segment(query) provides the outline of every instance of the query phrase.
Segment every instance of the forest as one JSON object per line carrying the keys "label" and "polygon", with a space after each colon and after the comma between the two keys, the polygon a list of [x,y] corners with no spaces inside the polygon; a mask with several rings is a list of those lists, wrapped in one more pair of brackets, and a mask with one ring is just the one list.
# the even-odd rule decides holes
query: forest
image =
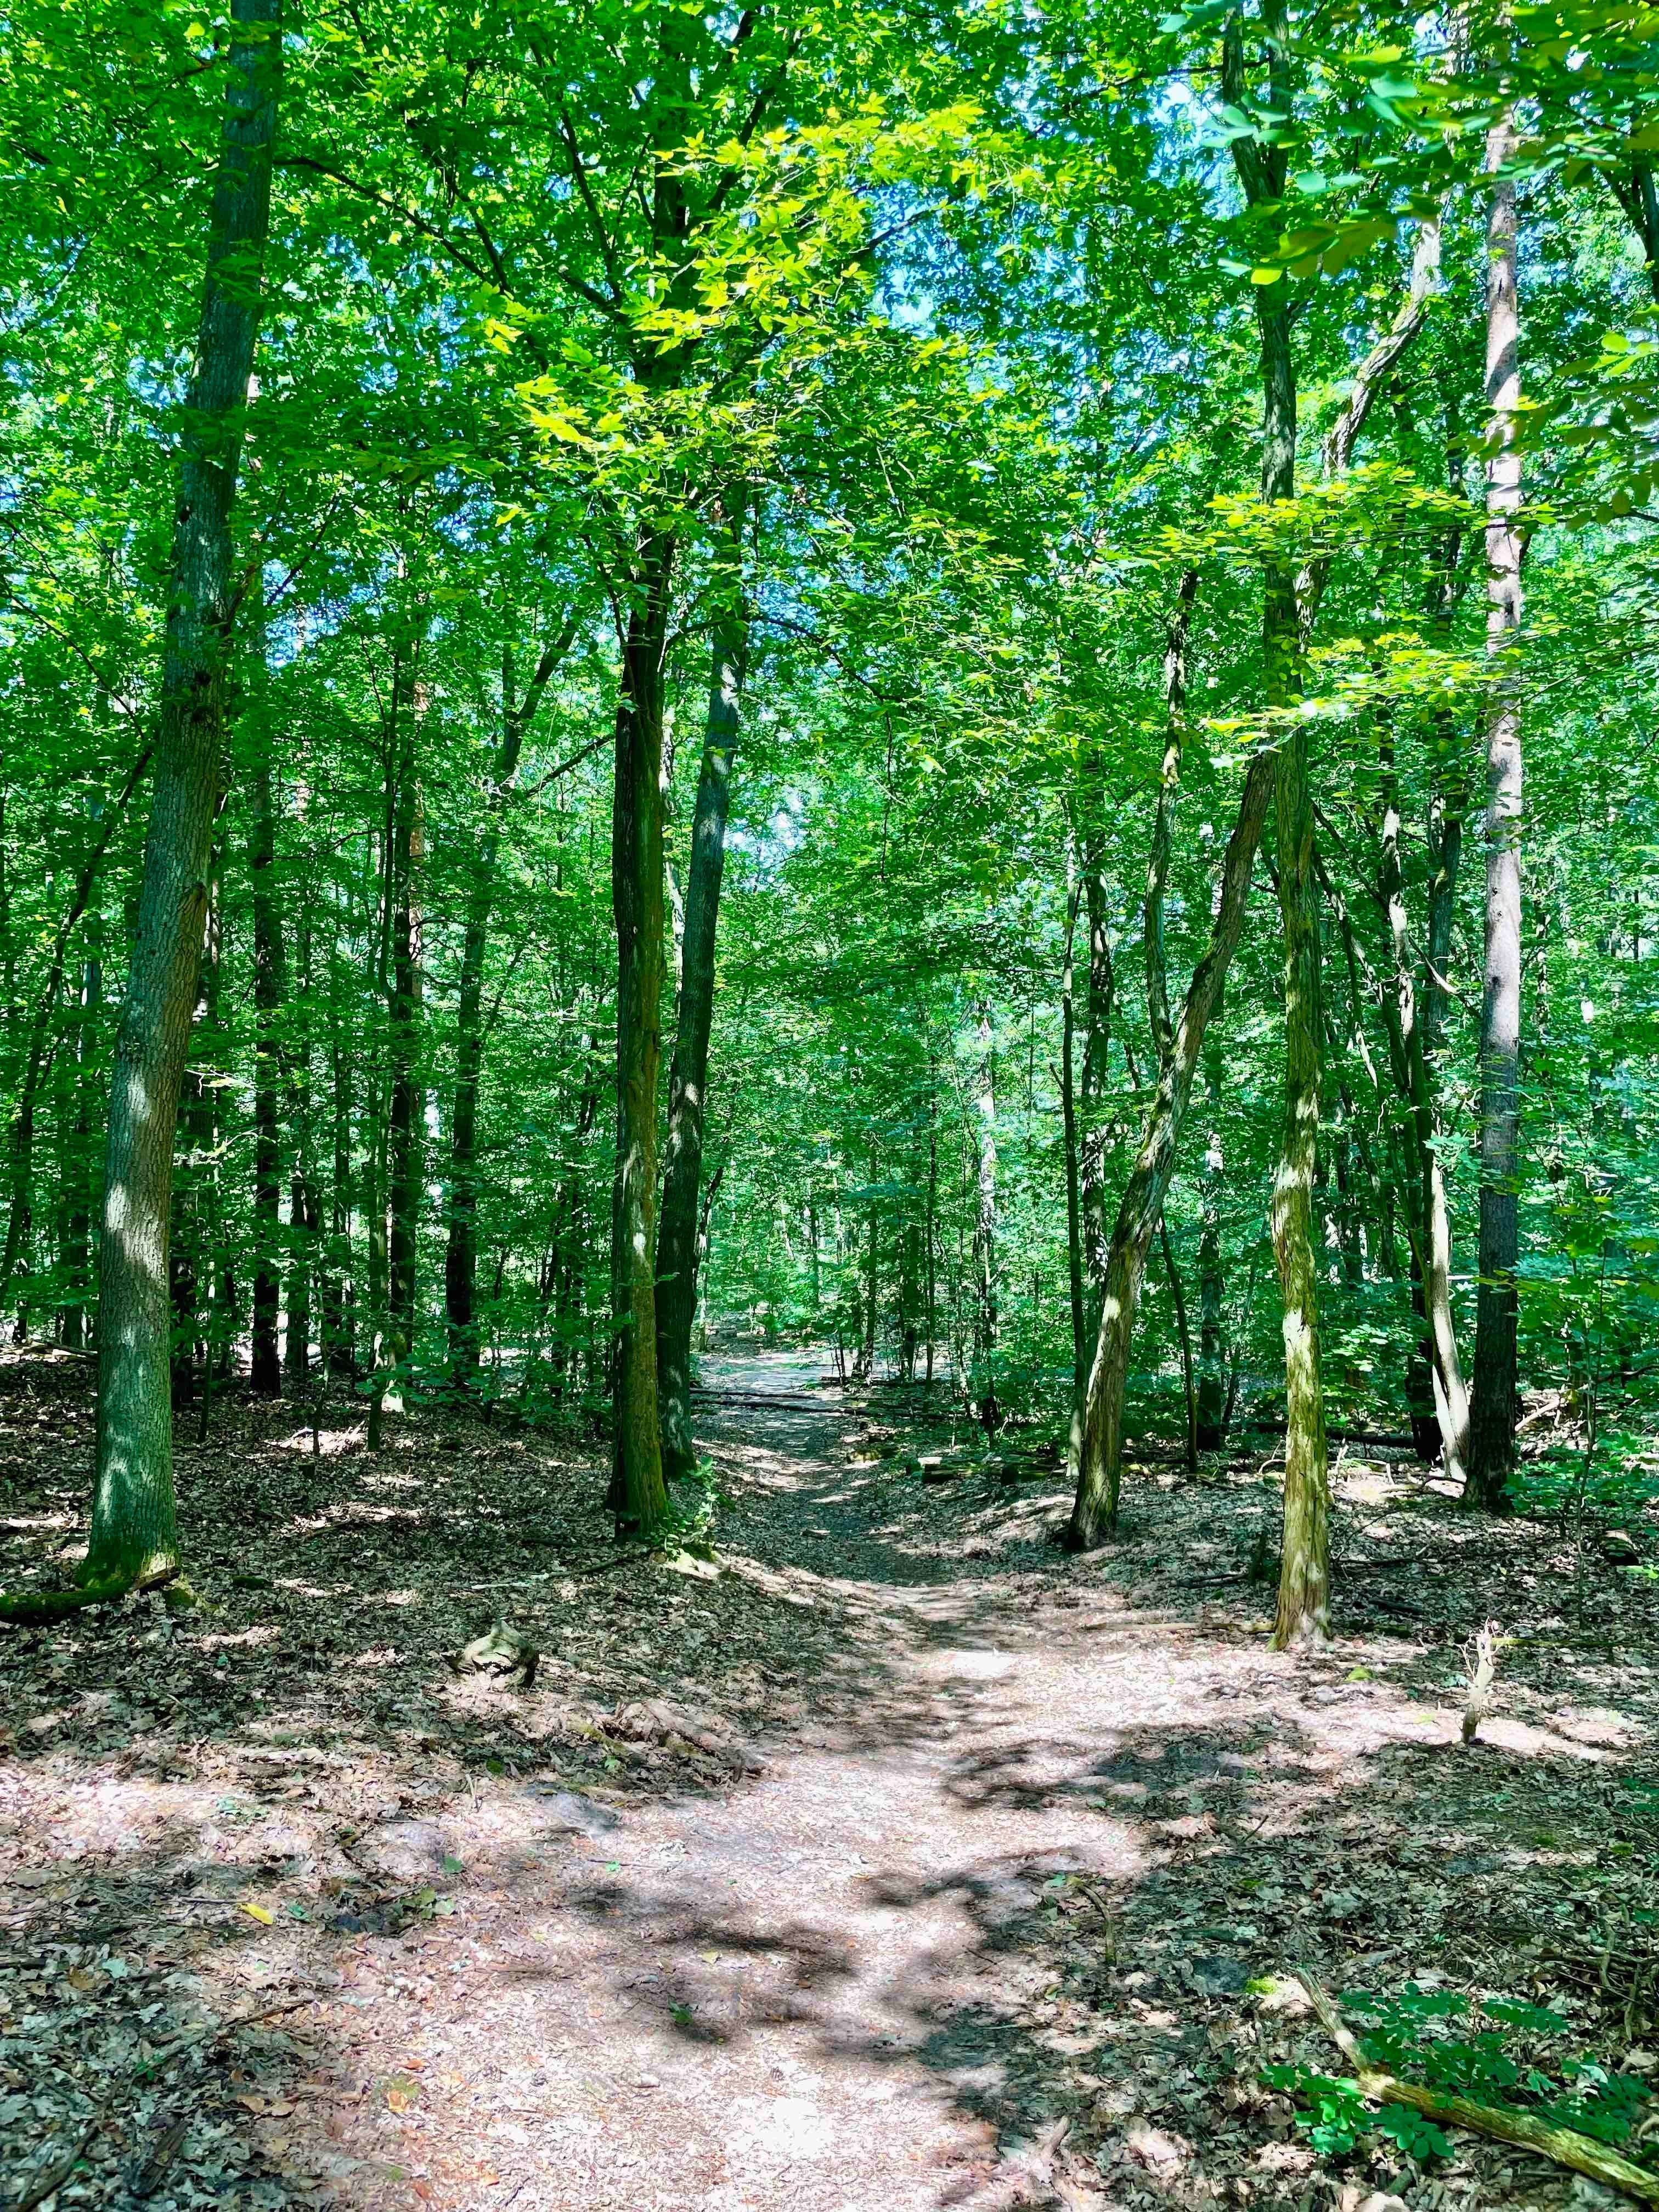
{"label": "forest", "polygon": [[1659,2202],[1659,11],[1642,0],[1198,0],[1106,9],[1073,0],[15,0],[0,42],[0,2163],[3,2212],[53,2204],[892,2208],[1250,2204],[1346,2212]]}

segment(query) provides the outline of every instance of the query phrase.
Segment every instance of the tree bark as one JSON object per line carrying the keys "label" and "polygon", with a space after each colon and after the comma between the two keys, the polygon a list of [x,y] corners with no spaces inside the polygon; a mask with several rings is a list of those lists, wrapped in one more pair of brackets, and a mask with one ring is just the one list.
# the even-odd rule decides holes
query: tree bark
{"label": "tree bark", "polygon": [[475,1309],[477,1254],[477,1118],[483,1044],[483,983],[489,934],[497,890],[502,814],[510,798],[525,740],[553,675],[576,632],[574,616],[542,652],[522,700],[514,701],[510,657],[503,659],[501,736],[494,769],[487,824],[466,910],[458,1018],[457,1067],[453,1097],[445,1286],[452,1387],[463,1392],[471,1389],[480,1353]]}
{"label": "tree bark", "polygon": [[[1522,538],[1516,519],[1521,496],[1521,459],[1514,433],[1520,396],[1516,204],[1514,183],[1498,175],[1493,185],[1487,228],[1486,400],[1498,443],[1486,470],[1487,651],[1492,672],[1485,739],[1486,772],[1485,961],[1480,1040],[1481,1100],[1479,1289],[1468,1499],[1479,1509],[1501,1511],[1514,1462],[1518,1400],[1518,1300],[1519,1061],[1521,1004],[1521,839],[1522,771],[1519,684],[1515,663],[1522,614]],[[1488,136],[1487,167],[1500,173],[1514,143],[1513,122],[1506,114]]]}
{"label": "tree bark", "polygon": [[670,611],[674,541],[654,532],[642,538],[632,577],[617,716],[611,860],[613,910],[617,945],[617,1141],[612,1209],[613,1456],[611,1502],[621,1527],[650,1537],[666,1518],[667,1501],[663,1474],[656,1370],[657,1096],[665,974],[665,897],[661,798],[664,663]]}
{"label": "tree bark", "polygon": [[252,888],[254,1004],[255,1007],[253,1207],[254,1252],[252,1322],[252,1382],[256,1392],[276,1397],[281,1390],[278,1330],[281,1236],[280,1105],[282,1085],[281,1011],[286,988],[286,962],[274,867],[276,811],[272,771],[272,738],[267,714],[256,717],[258,753],[250,783],[248,861]]}
{"label": "tree bark", "polygon": [[102,999],[102,964],[94,937],[89,944],[83,966],[78,999],[75,1054],[75,1102],[71,1135],[64,1162],[64,1181],[68,1191],[64,1257],[64,1297],[59,1340],[68,1349],[83,1349],[91,1335],[89,1310],[93,1164],[88,1152],[93,1125],[93,1056],[96,1044],[96,1025]]}
{"label": "tree bark", "polygon": [[1066,1206],[1069,1306],[1073,1343],[1073,1395],[1067,1462],[1073,1480],[1080,1461],[1083,1413],[1087,1382],[1087,1347],[1078,1121],[1075,1073],[1074,951],[1081,896],[1074,850],[1068,846],[1068,884],[1061,985],[1061,1050],[1060,1089]]}
{"label": "tree bark", "polygon": [[995,1368],[999,1332],[999,1291],[996,1255],[997,1161],[994,1036],[988,1008],[982,1008],[976,1030],[979,1056],[975,1104],[977,1119],[974,1246],[975,1276],[975,1360],[978,1386],[976,1415],[989,1443],[1000,1425],[1001,1412],[996,1391]]}
{"label": "tree bark", "polygon": [[1205,1044],[1204,1062],[1209,1127],[1205,1153],[1199,1264],[1200,1352],[1197,1401],[1197,1442],[1200,1450],[1220,1449],[1225,1443],[1225,1347],[1224,1340],[1224,1286],[1222,1241],[1222,1199],[1224,1182],[1224,1156],[1221,1126],[1222,1057],[1219,1033],[1212,1027]]}
{"label": "tree bark", "polygon": [[168,1367],[167,1243],[175,1121],[198,984],[225,715],[225,695],[234,611],[232,518],[246,404],[256,343],[281,65],[280,0],[233,0],[224,127],[213,197],[202,326],[184,413],[154,789],[134,948],[115,1051],[106,1157],[104,1233],[100,1250],[100,1363],[96,1477],[82,1595],[101,1595],[167,1578],[178,1572]]}
{"label": "tree bark", "polygon": [[413,682],[404,687],[399,712],[398,682],[394,671],[392,740],[394,781],[391,867],[391,969],[388,1001],[390,1093],[387,1121],[387,1170],[390,1226],[388,1249],[388,1307],[395,1363],[405,1374],[415,1351],[417,1241],[422,1182],[422,1097],[419,1078],[422,943],[417,878],[422,856],[422,817],[417,772],[417,731],[422,702]]}
{"label": "tree bark", "polygon": [[734,532],[728,556],[732,570],[728,598],[714,617],[705,737],[692,821],[676,1039],[670,1073],[667,1129],[658,1244],[656,1344],[664,1474],[672,1479],[688,1475],[696,1465],[690,1419],[691,1339],[697,1300],[697,1229],[707,1102],[708,1063],[714,990],[717,922],[724,866],[732,768],[737,745],[748,647],[747,622],[740,595],[740,554]]}

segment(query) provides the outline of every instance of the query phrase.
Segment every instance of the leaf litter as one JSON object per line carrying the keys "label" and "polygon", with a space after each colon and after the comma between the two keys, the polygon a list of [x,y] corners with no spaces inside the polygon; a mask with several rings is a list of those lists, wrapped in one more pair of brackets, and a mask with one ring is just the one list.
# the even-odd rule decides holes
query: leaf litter
{"label": "leaf litter", "polygon": [[[1573,1577],[1555,1528],[1468,1521],[1413,1466],[1379,1452],[1344,1465],[1339,1504],[1338,1644],[1308,1658],[1269,1654],[1251,1565],[1271,1506],[1257,1452],[1188,1478],[1152,1455],[1130,1478],[1121,1540],[1080,1562],[1052,1540],[1063,1503],[1048,1439],[1006,1438],[991,1469],[952,1449],[904,1392],[824,1393],[821,1416],[793,1405],[817,1380],[799,1359],[715,1364],[703,1429],[732,1504],[707,1575],[617,1558],[592,1451],[432,1407],[407,1415],[376,1457],[357,1449],[349,1406],[324,1416],[331,1449],[315,1456],[292,1408],[231,1401],[179,1461],[199,1607],[177,1617],[148,1599],[0,1644],[0,2129],[7,2202],[18,2203],[80,2147],[58,2203],[610,2206],[1195,2206],[1553,2208],[1595,2201],[1541,2162],[1467,2136],[1420,2165],[1386,2137],[1322,2153],[1264,2068],[1335,2063],[1293,1979],[1299,1966],[1339,1991],[1429,1989],[1551,2008],[1610,2069],[1659,2081],[1653,1584],[1613,1576],[1587,1636],[1559,1611]],[[0,1370],[8,1587],[70,1570],[89,1472],[91,1413],[82,1363],[13,1357]],[[1477,1741],[1462,1744],[1463,1644],[1494,1617],[1510,1639]]]}

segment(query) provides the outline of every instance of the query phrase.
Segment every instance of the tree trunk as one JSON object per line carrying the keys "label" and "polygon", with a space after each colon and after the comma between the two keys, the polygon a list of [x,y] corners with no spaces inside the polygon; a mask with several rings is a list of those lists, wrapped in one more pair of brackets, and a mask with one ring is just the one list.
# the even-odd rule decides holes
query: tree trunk
{"label": "tree trunk", "polygon": [[999,1328],[999,1292],[996,1262],[997,1150],[993,1030],[988,1008],[981,1010],[977,1031],[979,1061],[975,1102],[977,1126],[974,1255],[975,1269],[975,1361],[978,1387],[976,1413],[988,1443],[994,1437],[1002,1419],[994,1382]]}
{"label": "tree trunk", "polygon": [[[1281,735],[1277,782],[1276,835],[1284,952],[1286,1054],[1284,1121],[1271,1218],[1283,1308],[1287,1419],[1281,1571],[1273,1648],[1327,1638],[1329,1626],[1328,1477],[1319,1351],[1316,1255],[1312,1237],[1312,1197],[1317,1144],[1320,1085],[1319,935],[1313,866],[1313,815],[1305,724],[1297,723]],[[1270,571],[1267,586],[1269,695],[1273,703],[1285,703],[1296,678],[1297,620],[1293,583],[1284,570]]]}
{"label": "tree trunk", "polygon": [[[1521,836],[1522,775],[1519,682],[1515,664],[1522,613],[1522,540],[1516,518],[1521,498],[1521,458],[1515,439],[1515,417],[1520,398],[1516,204],[1513,182],[1499,179],[1493,185],[1487,228],[1486,399],[1499,446],[1486,465],[1487,650],[1492,670],[1485,743],[1487,784],[1485,956],[1480,1041],[1481,1102],[1479,1291],[1468,1498],[1472,1506],[1501,1511],[1514,1462],[1518,1400],[1517,1298],[1521,975]],[[1487,167],[1500,171],[1514,145],[1513,124],[1506,115],[1488,136]]]}
{"label": "tree trunk", "polygon": [[514,700],[510,658],[504,655],[502,674],[502,731],[492,781],[488,823],[467,902],[458,1016],[457,1066],[453,1098],[445,1288],[452,1387],[464,1392],[471,1389],[480,1350],[475,1309],[477,1253],[477,1115],[483,1055],[483,985],[488,938],[497,889],[501,815],[511,793],[526,735],[551,678],[575,633],[574,617],[542,653],[522,702]]}
{"label": "tree trunk", "polygon": [[282,1235],[280,1221],[282,1047],[278,1030],[286,986],[286,965],[275,868],[276,809],[272,770],[273,735],[267,714],[256,716],[257,757],[250,783],[248,861],[252,886],[254,1007],[255,1011],[253,1211],[254,1254],[252,1324],[252,1382],[255,1391],[274,1397],[281,1391],[278,1326]]}
{"label": "tree trunk", "polygon": [[724,863],[732,767],[737,744],[748,642],[734,538],[731,598],[714,619],[705,738],[692,822],[676,1040],[670,1074],[667,1132],[659,1231],[656,1301],[657,1357],[663,1467],[670,1479],[690,1474],[695,1464],[690,1407],[691,1340],[697,1297],[696,1239],[715,970],[716,931]]}
{"label": "tree trunk", "polygon": [[1224,1183],[1224,1158],[1221,1126],[1222,1059],[1220,1033],[1212,1026],[1205,1045],[1204,1061],[1209,1127],[1205,1154],[1199,1262],[1200,1355],[1197,1396],[1197,1445],[1200,1450],[1219,1449],[1225,1443],[1225,1361],[1222,1239],[1222,1203]]}
{"label": "tree trunk", "polygon": [[416,886],[422,839],[416,747],[420,698],[413,683],[401,686],[394,666],[392,744],[393,788],[390,882],[391,961],[388,998],[390,1095],[387,1121],[387,1194],[390,1218],[388,1255],[388,1310],[394,1360],[405,1373],[415,1350],[417,1240],[422,1180],[422,1091],[419,1081],[420,1021],[422,991],[422,920]]}
{"label": "tree trunk", "polygon": [[1160,1215],[1159,1236],[1176,1320],[1182,1365],[1185,1419],[1185,1455],[1188,1468],[1195,1472],[1199,1465],[1198,1405],[1192,1344],[1183,1285],[1168,1231],[1167,1221]]}
{"label": "tree trunk", "polygon": [[1073,1394],[1066,1464],[1074,1481],[1080,1458],[1084,1403],[1087,1384],[1087,1348],[1078,1120],[1075,1075],[1074,950],[1082,889],[1077,879],[1074,851],[1068,849],[1068,886],[1061,987],[1061,1049],[1060,1088],[1066,1206],[1069,1304],[1073,1346]]}
{"label": "tree trunk", "polygon": [[165,1579],[178,1571],[168,1377],[167,1237],[175,1121],[197,990],[222,741],[233,604],[232,513],[260,304],[259,274],[269,220],[270,166],[281,68],[280,0],[233,0],[225,119],[213,198],[202,328],[184,413],[154,788],[135,945],[116,1048],[108,1121],[100,1284],[97,1468],[84,1586],[96,1595]]}
{"label": "tree trunk", "polygon": [[352,1166],[352,1066],[341,1029],[342,978],[337,968],[337,937],[330,957],[329,1056],[331,1095],[332,1165],[330,1194],[330,1234],[321,1292],[321,1354],[330,1379],[349,1381],[356,1375],[356,1349],[352,1306],[351,1221],[354,1196]]}
{"label": "tree trunk", "polygon": [[612,1208],[613,1457],[611,1502],[620,1526],[649,1537],[666,1516],[657,1389],[655,1278],[657,1103],[665,969],[665,902],[661,802],[664,663],[670,614],[673,541],[654,533],[642,540],[633,578],[617,715],[612,837],[612,890],[618,962],[617,1024],[617,1146]]}
{"label": "tree trunk", "polygon": [[94,1170],[88,1145],[93,1126],[93,1060],[102,992],[102,964],[94,940],[83,962],[77,1009],[74,1081],[75,1100],[71,1134],[64,1161],[64,1181],[67,1191],[64,1258],[64,1296],[59,1340],[68,1349],[84,1349],[90,1335],[88,1302],[90,1285],[91,1180]]}
{"label": "tree trunk", "polygon": [[1115,979],[1111,945],[1109,892],[1098,830],[1085,835],[1083,846],[1083,887],[1089,942],[1083,1061],[1079,1102],[1079,1202],[1085,1268],[1085,1346],[1098,1329],[1102,1285],[1108,1269],[1105,1169],[1108,1132],[1104,1124],[1103,1103],[1109,1079],[1109,1046],[1115,1005]]}

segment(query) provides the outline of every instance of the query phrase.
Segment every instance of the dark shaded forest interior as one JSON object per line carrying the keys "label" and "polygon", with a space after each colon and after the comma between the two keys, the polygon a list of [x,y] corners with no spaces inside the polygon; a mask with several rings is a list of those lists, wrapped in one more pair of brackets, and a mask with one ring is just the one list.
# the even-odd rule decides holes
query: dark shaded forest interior
{"label": "dark shaded forest interior", "polygon": [[597,2208],[1557,2212],[1659,2201],[1659,15],[1642,0],[1091,7],[1075,0],[17,0],[0,57],[0,2206]]}

